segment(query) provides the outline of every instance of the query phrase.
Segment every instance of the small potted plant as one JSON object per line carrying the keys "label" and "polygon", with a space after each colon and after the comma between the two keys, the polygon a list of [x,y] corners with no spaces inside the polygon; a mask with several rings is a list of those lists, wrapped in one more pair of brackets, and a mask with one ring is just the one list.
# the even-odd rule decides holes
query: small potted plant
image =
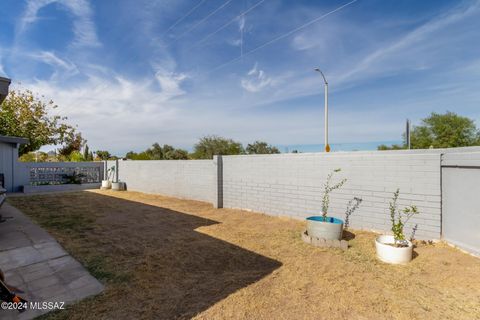
{"label": "small potted plant", "polygon": [[117,191],[124,191],[126,190],[126,186],[125,182],[119,181],[115,181],[117,182],[112,182],[111,186],[112,190]]}
{"label": "small potted plant", "polygon": [[411,217],[419,213],[417,207],[412,205],[400,210],[398,207],[397,202],[399,195],[399,188],[395,192],[389,208],[392,226],[391,228],[393,235],[382,235],[377,237],[375,241],[377,256],[380,260],[387,263],[396,264],[404,264],[412,260],[413,247],[412,242],[406,239],[404,232],[404,227]]}
{"label": "small potted plant", "polygon": [[115,170],[115,167],[113,166],[107,170],[107,178],[106,180],[102,180],[101,189],[110,189],[112,185],[111,180],[112,177]]}
{"label": "small potted plant", "polygon": [[[339,182],[331,186],[331,181],[335,173],[340,172],[342,169],[336,169],[328,175],[324,187],[324,192],[322,200],[322,216],[312,216],[307,218],[307,232],[309,237],[315,237],[327,240],[341,240],[343,236],[344,222],[340,219],[328,216],[328,212],[330,201],[330,193],[335,190],[340,188],[346,183],[347,179],[343,179]],[[359,206],[362,200],[356,197],[348,203],[346,213],[347,226],[349,217]]]}

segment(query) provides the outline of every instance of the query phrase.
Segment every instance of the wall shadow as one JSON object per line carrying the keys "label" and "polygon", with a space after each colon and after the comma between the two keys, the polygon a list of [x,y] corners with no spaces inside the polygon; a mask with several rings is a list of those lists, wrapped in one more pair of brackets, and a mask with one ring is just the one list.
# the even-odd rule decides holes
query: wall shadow
{"label": "wall shadow", "polygon": [[[219,239],[207,235],[194,230],[200,227],[211,226],[220,222],[158,206],[137,202],[135,198],[131,200],[90,192],[61,194],[61,199],[51,196],[42,197],[42,208],[51,215],[67,216],[82,215],[94,222],[84,230],[74,226],[70,229],[63,227],[51,230],[62,245],[83,263],[87,265],[93,256],[108,261],[115,272],[127,275],[126,280],[119,283],[107,285],[107,299],[124,299],[123,303],[111,308],[119,308],[118,314],[134,317],[164,319],[191,318],[240,289],[255,283],[281,266],[280,262]],[[34,210],[24,209],[25,213],[34,216],[40,213]],[[112,310],[105,309],[101,314],[113,316]],[[109,288],[114,288],[112,292],[108,293]]]}
{"label": "wall shadow", "polygon": [[355,234],[348,230],[343,230],[343,235],[342,239],[348,241],[355,239]]}

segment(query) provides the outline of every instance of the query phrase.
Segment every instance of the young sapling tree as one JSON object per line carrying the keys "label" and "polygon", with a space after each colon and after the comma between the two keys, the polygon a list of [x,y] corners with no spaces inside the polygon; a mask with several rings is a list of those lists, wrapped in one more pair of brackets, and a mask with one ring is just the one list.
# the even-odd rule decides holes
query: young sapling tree
{"label": "young sapling tree", "polygon": [[113,166],[107,170],[107,180],[113,181],[113,177],[115,173],[115,168],[116,170],[115,166]]}
{"label": "young sapling tree", "polygon": [[326,221],[330,200],[330,192],[340,188],[341,187],[346,183],[347,179],[343,179],[339,182],[333,185],[331,185],[331,181],[334,174],[341,171],[340,167],[336,169],[328,175],[326,181],[324,185],[324,192],[322,200],[322,216],[325,222]]}
{"label": "young sapling tree", "polygon": [[348,202],[347,207],[345,214],[344,229],[348,229],[349,225],[349,219],[355,210],[357,210],[363,200],[361,198],[355,197],[353,199]]}
{"label": "young sapling tree", "polygon": [[401,190],[397,189],[394,194],[392,201],[390,203],[390,214],[392,226],[392,230],[394,238],[394,245],[398,247],[402,247],[407,246],[404,231],[404,227],[411,217],[419,213],[417,207],[413,205],[406,207],[403,209],[398,209],[397,201]]}

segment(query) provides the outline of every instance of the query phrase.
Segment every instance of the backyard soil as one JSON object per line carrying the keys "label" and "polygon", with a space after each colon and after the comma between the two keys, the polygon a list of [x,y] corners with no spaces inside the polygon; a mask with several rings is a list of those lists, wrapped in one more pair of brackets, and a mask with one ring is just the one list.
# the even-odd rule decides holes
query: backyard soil
{"label": "backyard soil", "polygon": [[95,191],[10,198],[9,202],[16,206],[49,231],[69,252],[86,266],[92,274],[106,284],[106,291],[99,296],[85,300],[63,311],[47,315],[47,319],[329,319],[480,319],[480,260],[442,243],[416,243],[413,261],[405,266],[384,264],[375,258],[375,233],[350,230],[350,247],[347,251],[315,247],[301,241],[301,232],[305,227],[305,222],[238,210],[213,208],[206,203],[132,192]]}

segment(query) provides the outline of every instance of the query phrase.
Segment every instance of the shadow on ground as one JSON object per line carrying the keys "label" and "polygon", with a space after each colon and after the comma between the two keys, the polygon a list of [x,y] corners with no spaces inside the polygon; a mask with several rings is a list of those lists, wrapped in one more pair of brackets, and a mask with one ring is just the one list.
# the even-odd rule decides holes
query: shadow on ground
{"label": "shadow on ground", "polygon": [[68,318],[82,318],[79,314],[126,318],[155,318],[159,319],[190,318],[236,291],[258,281],[281,266],[280,262],[199,232],[197,228],[215,225],[215,221],[161,207],[90,192],[13,198],[9,201],[30,216],[54,235],[62,245],[87,267],[91,272],[107,284],[106,294],[99,298],[73,307],[68,313]]}

